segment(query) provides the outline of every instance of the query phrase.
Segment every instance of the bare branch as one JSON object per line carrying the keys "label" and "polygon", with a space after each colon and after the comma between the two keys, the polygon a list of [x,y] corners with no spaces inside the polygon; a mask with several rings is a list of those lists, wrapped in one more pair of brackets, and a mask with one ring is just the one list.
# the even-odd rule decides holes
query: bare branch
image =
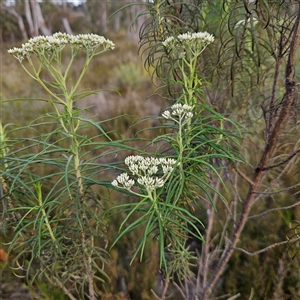
{"label": "bare branch", "polygon": [[264,195],[269,195],[282,193],[288,191],[297,187],[300,186],[300,182],[292,186],[276,191],[272,192],[261,192],[259,191],[253,193],[257,194]]}
{"label": "bare branch", "polygon": [[280,166],[288,162],[289,161],[296,155],[300,152],[300,148],[299,148],[291,154],[285,159],[284,160],[273,165],[262,168],[262,171],[264,171]]}
{"label": "bare branch", "polygon": [[300,241],[300,238],[295,238],[293,239],[280,242],[270,245],[267,247],[257,251],[253,252],[249,252],[241,248],[234,248],[234,250],[237,250],[242,252],[248,255],[249,256],[254,256],[267,251],[275,247],[283,245],[288,243],[292,243],[295,242]]}
{"label": "bare branch", "polygon": [[166,298],[167,291],[169,286],[170,280],[169,274],[166,278],[165,282],[165,286],[161,297],[161,300],[165,300]]}
{"label": "bare branch", "polygon": [[278,211],[285,210],[292,208],[299,205],[300,203],[300,201],[292,205],[283,207],[276,208],[270,209],[259,214],[250,216],[249,217],[248,219],[251,219],[260,217],[274,211]]}
{"label": "bare branch", "polygon": [[187,299],[184,293],[177,283],[175,282],[173,282],[173,284],[179,292],[183,298],[184,300],[188,300],[188,297]]}
{"label": "bare branch", "polygon": [[[199,267],[197,279],[197,286],[196,290],[199,290],[200,286],[200,272],[202,275],[203,280],[202,284],[202,288],[205,287],[207,280],[208,273],[209,255],[209,251],[213,226],[214,221],[215,217],[215,211],[210,203],[207,203],[207,226],[205,234],[205,241],[207,242],[202,244],[202,254],[201,256],[203,268],[202,269]],[[215,192],[214,197],[214,204],[216,205],[218,198],[218,196]],[[221,182],[219,181],[218,180],[215,189],[219,190]]]}
{"label": "bare branch", "polygon": [[57,284],[57,287],[58,285],[71,300],[76,300],[76,299],[71,293],[65,286],[57,277],[53,276],[52,277],[53,281]]}
{"label": "bare branch", "polygon": [[253,186],[254,184],[254,182],[242,172],[238,169],[235,167],[232,168],[245,180],[245,181],[249,183],[250,186]]}
{"label": "bare branch", "polygon": [[[264,192],[255,192],[253,193],[258,193],[258,197],[254,200],[253,204],[260,200],[259,199],[265,195],[269,195],[266,193],[273,193],[268,191],[275,187],[273,186],[278,186],[278,182],[282,177],[287,172],[289,168],[292,163],[292,160],[290,160],[284,167],[274,180],[270,183],[268,188],[266,188]],[[297,186],[299,185],[297,184],[295,185],[294,185],[285,189],[282,189],[281,192],[284,192],[284,190],[288,190],[292,189]],[[277,195],[277,190],[276,193]],[[264,194],[265,193],[267,194]]]}
{"label": "bare branch", "polygon": [[150,290],[152,294],[155,298],[155,299],[160,300],[162,299],[155,293],[153,289]]}

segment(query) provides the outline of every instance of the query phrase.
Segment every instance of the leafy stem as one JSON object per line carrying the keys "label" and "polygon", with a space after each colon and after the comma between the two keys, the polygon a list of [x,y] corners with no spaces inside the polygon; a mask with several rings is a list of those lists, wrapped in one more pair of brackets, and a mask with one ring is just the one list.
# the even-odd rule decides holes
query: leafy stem
{"label": "leafy stem", "polygon": [[[51,239],[55,242],[56,242],[56,239],[51,227],[48,216],[43,206],[43,205],[42,186],[40,182],[36,182],[38,183],[33,183],[33,187],[34,187],[36,192],[38,203],[41,209],[44,221],[50,235]],[[57,245],[56,246],[57,248]]]}

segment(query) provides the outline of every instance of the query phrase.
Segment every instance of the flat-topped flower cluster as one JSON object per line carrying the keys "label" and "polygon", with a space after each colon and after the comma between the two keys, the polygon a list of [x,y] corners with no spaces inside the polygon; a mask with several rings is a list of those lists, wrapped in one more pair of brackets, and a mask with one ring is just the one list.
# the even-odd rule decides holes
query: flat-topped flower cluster
{"label": "flat-topped flower cluster", "polygon": [[162,42],[163,46],[169,51],[173,50],[178,53],[181,54],[180,56],[184,55],[186,51],[190,49],[193,52],[197,53],[201,53],[206,46],[214,41],[214,36],[210,34],[207,32],[197,32],[193,33],[187,32],[188,33],[181,34],[177,36],[171,36],[166,39]]}
{"label": "flat-topped flower cluster", "polygon": [[177,103],[171,106],[171,112],[168,110],[164,111],[162,114],[162,115],[165,119],[169,119],[174,120],[174,117],[176,117],[180,119],[190,119],[193,117],[193,113],[192,112],[194,108],[194,106],[192,106],[185,104]]}
{"label": "flat-topped flower cluster", "polygon": [[178,39],[181,41],[189,41],[196,40],[203,43],[212,43],[214,40],[214,36],[210,34],[207,32],[198,32],[192,33],[188,32],[183,34],[178,35]]}
{"label": "flat-topped flower cluster", "polygon": [[[129,156],[125,159],[125,163],[133,176],[137,177],[137,182],[140,186],[148,191],[154,190],[163,186],[169,177],[174,168],[176,161],[175,159],[167,158],[144,157],[139,155],[134,156]],[[130,190],[135,183],[135,180],[129,177],[128,173],[123,173],[116,178],[112,183],[113,186]]]}
{"label": "flat-topped flower cluster", "polygon": [[104,51],[114,49],[115,45],[112,41],[96,34],[87,34],[71,35],[64,33],[59,32],[49,36],[38,36],[30,39],[27,43],[23,44],[21,48],[14,48],[7,51],[20,61],[20,64],[25,58],[29,59],[33,53],[38,56],[43,55],[50,57],[55,53],[61,51],[68,43],[76,51],[84,50],[89,54],[95,52],[97,48],[102,47]]}

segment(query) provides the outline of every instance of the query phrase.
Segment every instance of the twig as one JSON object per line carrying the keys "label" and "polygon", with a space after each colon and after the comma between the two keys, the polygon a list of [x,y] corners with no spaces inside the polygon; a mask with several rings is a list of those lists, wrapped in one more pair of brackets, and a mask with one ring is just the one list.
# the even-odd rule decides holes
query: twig
{"label": "twig", "polygon": [[153,289],[150,290],[151,292],[155,298],[155,299],[160,300],[162,299],[155,293]]}
{"label": "twig", "polygon": [[168,274],[165,281],[165,285],[161,298],[161,300],[165,300],[166,299],[166,295],[169,285],[170,280],[170,276]]}
{"label": "twig", "polygon": [[166,295],[169,285],[170,281],[170,277],[171,276],[167,275],[165,282],[164,290],[163,291],[161,297],[160,297],[155,293],[153,289],[150,290],[151,292],[155,298],[155,299],[159,300],[163,300],[167,299]]}
{"label": "twig", "polygon": [[254,192],[252,192],[256,194],[269,195],[276,194],[284,192],[295,188],[296,187],[300,186],[300,182],[292,186],[288,187],[287,188],[272,192],[259,192],[261,191]]}
{"label": "twig", "polygon": [[184,299],[185,300],[189,300],[188,297],[187,299],[184,293],[177,283],[175,282],[173,282],[173,284],[179,292]]}
{"label": "twig", "polygon": [[234,248],[232,249],[240,251],[242,252],[249,256],[253,256],[267,251],[275,247],[283,245],[291,242],[295,242],[300,241],[300,238],[294,238],[289,240],[280,242],[270,245],[267,247],[257,251],[253,252],[249,252],[241,248]]}
{"label": "twig", "polygon": [[291,154],[285,159],[284,160],[273,165],[262,168],[261,170],[264,171],[280,166],[288,162],[289,161],[296,155],[300,152],[300,148],[299,148]]}
{"label": "twig", "polygon": [[[268,193],[268,192],[279,180],[288,170],[292,162],[292,160],[290,160],[281,171],[279,175],[277,175],[277,178],[271,182],[272,183],[268,185],[271,187],[269,187],[262,193]],[[255,203],[265,194],[259,194],[256,198],[253,203]],[[297,186],[298,184],[288,188],[286,189],[292,189],[292,188]],[[280,190],[283,192],[285,189]],[[252,193],[255,194],[255,192]],[[260,193],[259,191],[258,193]]]}
{"label": "twig", "polygon": [[270,209],[259,214],[250,216],[249,216],[248,220],[249,219],[260,217],[271,212],[275,211],[286,210],[294,207],[300,204],[300,200],[299,202],[295,203],[294,204],[289,206],[276,208]]}
{"label": "twig", "polygon": [[251,291],[250,296],[248,300],[252,300],[254,296],[254,289],[255,288],[251,287]]}
{"label": "twig", "polygon": [[253,186],[254,184],[254,182],[242,172],[238,169],[235,167],[232,168],[245,180],[245,181],[249,183],[250,186]]}
{"label": "twig", "polygon": [[[201,254],[203,268],[202,271],[199,265],[199,268],[197,278],[197,282],[196,291],[199,292],[200,286],[200,271],[202,274],[203,281],[201,289],[202,287],[202,290],[205,286],[207,281],[208,268],[209,260],[209,251],[211,239],[211,235],[213,227],[213,224],[215,216],[215,210],[213,209],[211,204],[207,204],[207,228],[205,234],[205,241],[207,242],[202,244],[202,256]],[[214,197],[214,204],[216,205],[218,198],[218,196],[215,192]],[[220,181],[217,181],[217,182],[215,189],[219,191],[220,185]]]}
{"label": "twig", "polygon": [[62,283],[57,277],[53,276],[52,277],[52,278],[54,281],[64,292],[71,300],[76,300],[76,299],[70,292]]}

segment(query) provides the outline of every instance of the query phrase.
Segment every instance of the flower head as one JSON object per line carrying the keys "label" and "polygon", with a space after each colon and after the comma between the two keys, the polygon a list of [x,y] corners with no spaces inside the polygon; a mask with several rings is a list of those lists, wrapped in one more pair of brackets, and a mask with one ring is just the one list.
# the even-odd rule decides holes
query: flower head
{"label": "flower head", "polygon": [[178,35],[178,40],[182,42],[185,41],[196,41],[199,43],[203,43],[203,44],[207,43],[208,44],[213,42],[215,37],[207,32],[198,32],[192,33],[188,32],[183,34]]}
{"label": "flower head", "polygon": [[170,119],[171,118],[171,114],[170,111],[167,110],[163,112],[162,115],[165,119]]}
{"label": "flower head", "polygon": [[192,112],[194,108],[194,106],[192,106],[185,104],[177,103],[171,106],[171,112],[167,110],[161,115],[166,119],[172,119],[174,120],[173,116],[175,117],[187,119],[191,119],[193,117],[193,113]]}
{"label": "flower head", "polygon": [[[138,155],[134,156],[129,156],[125,159],[125,163],[132,174],[132,175],[137,177],[137,181],[140,186],[148,191],[151,191],[158,188],[162,187],[165,183],[173,170],[176,163],[176,159],[166,158],[145,157]],[[118,187],[120,183],[122,188],[129,190],[134,185],[135,181],[129,177],[127,173],[123,173],[116,178],[112,183],[113,186]]]}
{"label": "flower head", "polygon": [[91,53],[101,46],[102,46],[104,50],[110,50],[114,49],[115,45],[113,42],[103,37],[96,34],[80,34],[76,36],[72,36],[70,42],[73,47],[78,50],[80,50],[84,49],[89,53]]}
{"label": "flower head", "polygon": [[133,179],[130,179],[129,175],[126,173],[122,173],[124,174],[119,175],[112,183],[113,186],[118,187],[119,185],[120,184],[127,189],[131,189],[131,188],[134,184],[135,183]]}
{"label": "flower head", "polygon": [[27,43],[23,44],[21,48],[14,48],[7,51],[20,61],[21,64],[24,58],[29,58],[34,53],[40,58],[45,57],[49,58],[54,54],[60,52],[65,46],[65,45],[69,44],[77,51],[81,50],[85,50],[89,54],[95,53],[96,49],[102,46],[104,51],[114,49],[115,46],[113,42],[101,36],[94,34],[87,34],[71,35],[64,33],[58,32],[51,36],[39,36],[29,39]]}
{"label": "flower head", "polygon": [[210,34],[207,32],[197,32],[193,33],[187,32],[188,33],[181,34],[175,37],[173,36],[168,37],[165,41],[162,42],[162,44],[169,52],[173,51],[173,53],[176,57],[181,58],[185,56],[187,51],[190,50],[194,53],[199,54],[206,48],[206,46],[214,41],[214,36]]}
{"label": "flower head", "polygon": [[27,58],[28,56],[27,52],[24,52],[23,49],[14,47],[14,48],[8,50],[8,53],[13,55],[21,64],[22,62],[26,56]]}
{"label": "flower head", "polygon": [[168,37],[165,41],[162,42],[163,46],[166,46],[164,47],[168,48],[175,42],[175,38],[172,36]]}

